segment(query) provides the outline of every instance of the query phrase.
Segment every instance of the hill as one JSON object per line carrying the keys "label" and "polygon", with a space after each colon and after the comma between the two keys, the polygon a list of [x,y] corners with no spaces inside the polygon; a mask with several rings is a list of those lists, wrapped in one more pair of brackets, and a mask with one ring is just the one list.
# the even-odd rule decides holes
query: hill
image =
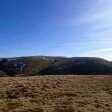
{"label": "hill", "polygon": [[110,76],[68,76],[64,75],[66,76],[48,76],[28,77],[14,77],[0,78],[0,112],[111,112],[112,110],[112,77]]}
{"label": "hill", "polygon": [[7,76],[5,72],[1,71],[0,72],[0,77],[6,77]]}
{"label": "hill", "polygon": [[68,58],[64,60],[60,60],[52,64],[53,65],[40,71],[40,74],[64,74],[62,75],[71,74],[87,74],[85,75],[94,74],[112,74],[112,64],[108,61],[100,58],[86,57],[75,57],[71,58]]}
{"label": "hill", "polygon": [[0,61],[0,70],[4,72],[9,76],[28,76],[45,75],[56,75],[77,74],[87,74],[85,75],[92,74],[112,74],[112,62],[108,61],[104,59],[91,57],[74,57],[70,58],[64,57],[59,57],[41,56],[32,56],[30,57],[21,57],[15,58],[2,58]]}

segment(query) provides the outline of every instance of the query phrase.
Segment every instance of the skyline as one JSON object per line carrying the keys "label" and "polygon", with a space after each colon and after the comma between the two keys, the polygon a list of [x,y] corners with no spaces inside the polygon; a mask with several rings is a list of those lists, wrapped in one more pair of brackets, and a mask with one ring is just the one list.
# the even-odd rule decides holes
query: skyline
{"label": "skyline", "polygon": [[112,4],[112,0],[84,0],[55,0],[57,1],[49,0],[21,0],[0,0],[0,46],[1,44],[0,51],[0,57],[12,57],[40,55],[55,56],[64,56],[71,57],[75,56],[82,57],[82,56],[86,57],[99,57],[104,58],[108,60],[112,60]]}

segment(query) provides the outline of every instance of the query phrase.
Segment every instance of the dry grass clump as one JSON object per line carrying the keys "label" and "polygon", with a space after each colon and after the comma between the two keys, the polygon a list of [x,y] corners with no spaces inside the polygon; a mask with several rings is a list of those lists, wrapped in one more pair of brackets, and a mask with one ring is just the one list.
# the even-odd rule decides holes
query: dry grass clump
{"label": "dry grass clump", "polygon": [[4,78],[0,78],[0,112],[112,112],[112,77],[110,76],[40,76],[36,77],[18,77],[12,78],[8,77]]}

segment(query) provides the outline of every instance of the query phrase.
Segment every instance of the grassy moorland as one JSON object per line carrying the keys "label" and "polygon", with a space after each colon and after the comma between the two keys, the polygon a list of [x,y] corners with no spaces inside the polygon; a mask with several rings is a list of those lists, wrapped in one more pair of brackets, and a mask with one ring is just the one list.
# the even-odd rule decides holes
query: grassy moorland
{"label": "grassy moorland", "polygon": [[0,112],[112,112],[112,76],[39,76],[37,77],[13,77],[15,78],[10,77],[6,77],[0,78]]}

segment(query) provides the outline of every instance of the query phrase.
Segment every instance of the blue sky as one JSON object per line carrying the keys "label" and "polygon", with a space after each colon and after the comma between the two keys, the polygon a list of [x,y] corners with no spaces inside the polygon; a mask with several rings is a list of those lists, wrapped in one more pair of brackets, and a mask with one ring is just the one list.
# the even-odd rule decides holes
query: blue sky
{"label": "blue sky", "polygon": [[62,56],[66,56],[70,57],[77,56],[84,56],[101,57],[112,61],[112,0],[0,0],[0,53],[0,57],[7,57],[39,55]]}

